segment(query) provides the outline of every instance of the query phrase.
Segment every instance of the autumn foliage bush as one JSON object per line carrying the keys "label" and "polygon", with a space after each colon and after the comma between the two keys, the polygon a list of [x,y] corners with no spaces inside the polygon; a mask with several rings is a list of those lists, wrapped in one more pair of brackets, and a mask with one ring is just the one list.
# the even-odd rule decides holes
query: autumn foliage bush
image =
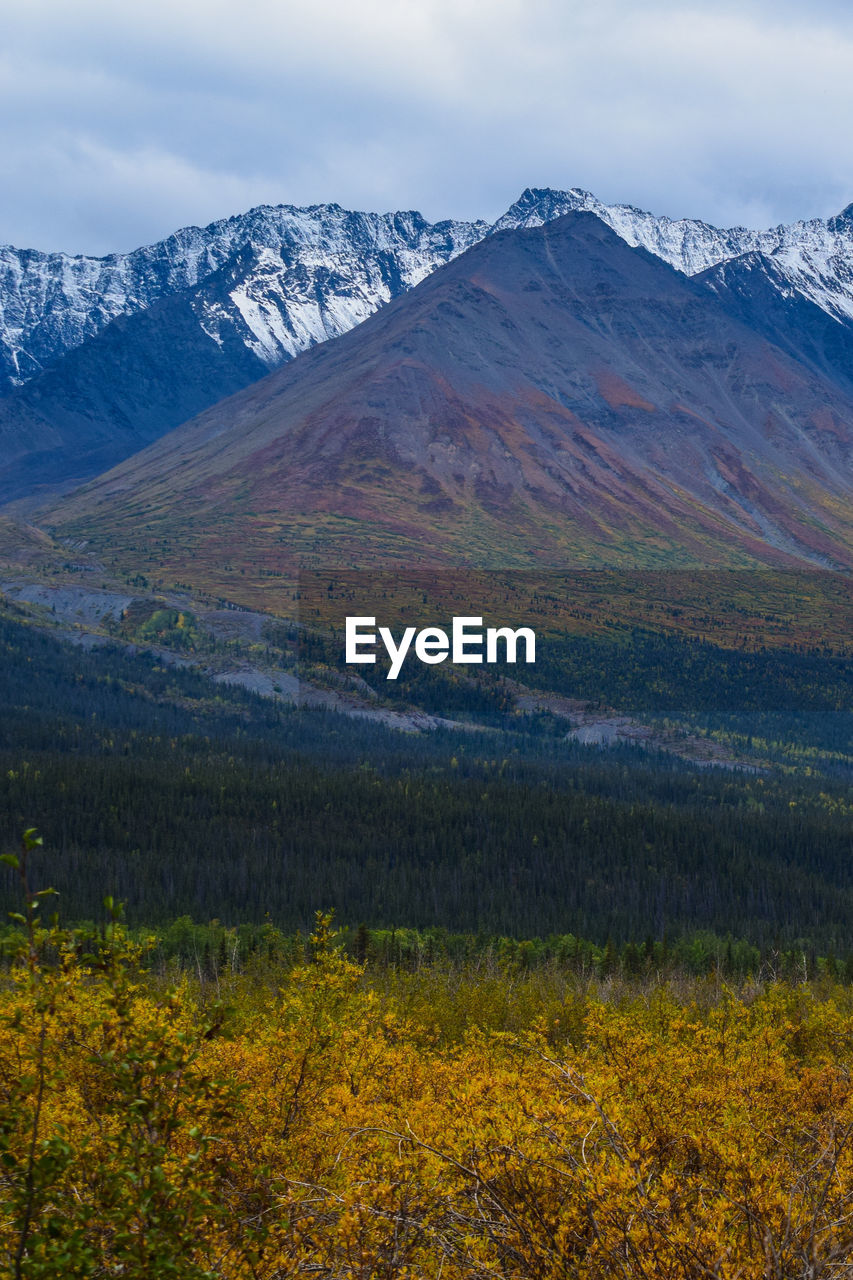
{"label": "autumn foliage bush", "polygon": [[819,993],[779,983],[732,992],[652,986],[595,995],[587,988],[566,996],[563,1006],[508,1032],[470,1016],[459,1026],[459,984],[475,980],[427,973],[413,1002],[404,985],[381,988],[336,948],[327,917],[319,917],[306,962],[224,976],[217,985],[145,973],[143,954],[116,922],[94,939],[39,923],[40,903],[29,896],[19,947],[0,990],[0,1274],[18,1277],[93,1277],[376,1280],[395,1278],[705,1277],[778,1279],[853,1276],[853,1106],[850,1076],[853,1011],[845,988]]}

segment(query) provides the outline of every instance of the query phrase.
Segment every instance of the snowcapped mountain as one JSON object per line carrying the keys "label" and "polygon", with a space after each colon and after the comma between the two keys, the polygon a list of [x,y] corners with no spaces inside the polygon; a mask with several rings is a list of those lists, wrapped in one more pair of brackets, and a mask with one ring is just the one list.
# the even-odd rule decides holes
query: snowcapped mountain
{"label": "snowcapped mountain", "polygon": [[[223,332],[236,329],[250,349],[270,368],[316,342],[340,334],[487,234],[488,223],[428,222],[417,213],[376,214],[352,213],[334,204],[299,209],[289,206],[261,207],[203,228],[184,228],[162,242],[127,253],[98,258],[0,247],[0,390],[26,382],[57,357],[85,342],[117,317],[144,310],[159,300],[195,287],[233,261],[240,281],[225,299],[196,300],[198,319],[207,335],[223,342]],[[245,272],[247,254],[254,270]]]}
{"label": "snowcapped mountain", "polygon": [[567,214],[592,213],[632,248],[640,247],[716,294],[732,314],[847,390],[853,383],[853,206],[828,221],[813,220],[762,231],[715,228],[698,220],[659,218],[630,206],[606,205],[586,191],[527,190],[497,222],[427,222],[419,213],[371,214],[349,212],[336,205],[262,207],[204,228],[186,228],[158,244],[101,259],[0,248],[0,503],[71,487],[109,467],[311,347],[345,333],[470,248],[496,233],[540,227]]}
{"label": "snowcapped mountain", "polygon": [[848,395],[853,391],[853,325],[833,309],[821,307],[808,292],[796,290],[778,255],[750,252],[722,262],[695,277],[696,282],[713,292],[732,315],[785,351],[843,388]]}
{"label": "snowcapped mountain", "polygon": [[[759,253],[772,260],[781,287],[807,299],[838,320],[853,321],[853,205],[832,219],[807,221],[760,231],[738,227],[722,231],[700,220],[659,217],[627,205],[606,205],[584,190],[527,190],[496,223],[448,221],[432,224],[414,212],[381,215],[349,212],[334,204],[306,208],[264,206],[202,228],[184,228],[163,241],[128,253],[95,258],[0,247],[0,392],[29,381],[60,355],[81,345],[117,317],[140,312],[160,300],[192,289],[192,308],[204,333],[220,346],[237,337],[268,370],[318,342],[343,333],[491,232],[539,225],[569,212],[592,211],[632,247],[640,246],[689,276],[744,255]],[[234,279],[230,290],[221,286],[229,274]],[[203,284],[216,277],[208,294]]]}
{"label": "snowcapped mountain", "polygon": [[520,198],[493,226],[492,231],[537,226],[571,212],[593,212],[632,247],[642,247],[687,275],[694,275],[718,263],[758,247],[757,238],[763,234],[743,228],[720,230],[701,221],[689,219],[676,220],[660,217],[627,205],[606,205],[589,192],[577,188],[564,192],[547,189],[527,189]]}
{"label": "snowcapped mountain", "polygon": [[576,188],[566,192],[528,189],[491,230],[536,226],[569,212],[586,211],[594,213],[631,246],[644,248],[688,276],[697,275],[717,265],[745,254],[762,254],[773,263],[781,287],[801,295],[837,319],[853,321],[853,203],[833,219],[801,221],[760,231],[739,227],[721,230],[699,220],[658,217],[628,205],[605,205],[592,194]]}
{"label": "snowcapped mountain", "polygon": [[[831,352],[813,338],[805,311],[780,317],[788,353],[732,312],[738,281],[717,293],[626,243],[592,213],[576,212],[540,225],[489,236],[335,341],[321,344],[208,409],[40,514],[54,533],[87,542],[105,562],[152,566],[230,598],[230,583],[266,599],[268,570],[301,564],[478,566],[482,567],[792,565],[849,569],[853,563],[853,387],[843,388],[820,367]],[[803,300],[823,324],[849,336],[853,331]]]}

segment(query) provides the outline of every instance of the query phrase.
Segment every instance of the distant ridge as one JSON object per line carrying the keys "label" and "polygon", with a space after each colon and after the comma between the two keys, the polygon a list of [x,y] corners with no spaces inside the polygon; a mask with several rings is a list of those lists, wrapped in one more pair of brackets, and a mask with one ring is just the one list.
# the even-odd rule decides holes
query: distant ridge
{"label": "distant ridge", "polygon": [[341,335],[490,233],[542,224],[571,212],[592,211],[628,244],[644,248],[687,275],[701,275],[712,288],[720,285],[707,274],[719,267],[760,258],[768,265],[761,295],[776,317],[792,298],[821,312],[815,326],[827,330],[821,343],[842,361],[853,325],[853,219],[849,208],[836,217],[758,232],[740,228],[720,230],[698,220],[657,217],[626,205],[607,205],[583,190],[528,189],[496,223],[429,222],[414,212],[381,215],[349,212],[334,204],[309,207],[265,206],[202,228],[186,228],[156,245],[101,259],[0,248],[0,389],[0,503],[71,487],[128,456],[181,423],[315,344]]}
{"label": "distant ridge", "polygon": [[47,523],[59,535],[86,539],[99,556],[163,567],[178,579],[214,581],[224,564],[249,580],[298,562],[355,565],[419,563],[512,567],[762,565],[853,567],[851,468],[853,398],[807,358],[784,350],[738,318],[704,280],[691,281],[644,250],[632,249],[596,216],[576,212],[546,224],[489,236],[345,336],[313,350],[192,421],[54,507]]}
{"label": "distant ridge", "polygon": [[248,250],[255,260],[254,269],[238,271],[232,296],[199,303],[199,320],[211,334],[221,336],[222,326],[232,326],[269,368],[311,345],[347,330],[380,306],[489,233],[542,223],[576,210],[594,212],[632,246],[642,246],[690,276],[745,253],[773,254],[790,285],[836,317],[853,320],[853,203],[832,219],[800,221],[759,232],[741,227],[720,230],[698,219],[660,217],[628,205],[607,205],[585,190],[527,189],[496,223],[446,220],[431,225],[416,211],[381,214],[348,211],[333,203],[308,207],[264,206],[200,227],[185,227],[162,241],[127,253],[96,257],[0,246],[0,392],[30,380],[59,356],[88,340],[118,316],[134,314],[159,300],[198,286]]}

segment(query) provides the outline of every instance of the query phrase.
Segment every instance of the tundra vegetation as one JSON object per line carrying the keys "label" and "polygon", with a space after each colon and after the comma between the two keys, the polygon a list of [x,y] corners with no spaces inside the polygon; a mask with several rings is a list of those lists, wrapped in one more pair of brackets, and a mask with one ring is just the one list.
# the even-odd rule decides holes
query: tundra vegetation
{"label": "tundra vegetation", "polygon": [[24,889],[25,905],[7,942],[7,967],[0,994],[0,1266],[18,1280],[61,1276],[265,1280],[287,1277],[584,1277],[839,1277],[853,1268],[853,1100],[850,1073],[853,994],[825,976],[818,985],[751,978],[736,986],[669,975],[551,980],[510,965],[373,970],[343,954],[328,917],[319,913],[299,956],[282,957],[271,944],[240,965],[232,952],[213,976],[146,967],[146,951],[116,919],[95,932],[42,924],[45,896],[33,894],[27,866],[39,840],[31,829],[10,862]]}

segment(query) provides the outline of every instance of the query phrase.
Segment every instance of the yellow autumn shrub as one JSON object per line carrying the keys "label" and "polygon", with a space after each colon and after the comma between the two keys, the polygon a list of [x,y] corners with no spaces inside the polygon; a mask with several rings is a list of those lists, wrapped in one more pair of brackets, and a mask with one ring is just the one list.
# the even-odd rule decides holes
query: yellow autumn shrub
{"label": "yellow autumn shrub", "polygon": [[568,997],[564,1025],[552,1009],[522,1030],[494,1031],[470,1018],[448,1035],[437,982],[434,1018],[420,1001],[416,1017],[394,989],[378,990],[361,969],[338,953],[322,919],[311,962],[257,980],[234,977],[226,994],[236,1008],[228,1015],[200,985],[183,980],[171,988],[145,972],[118,925],[98,953],[84,957],[72,936],[45,929],[17,959],[0,987],[0,1274],[22,1277],[220,1277],[237,1280],[326,1277],[330,1280],[515,1278],[784,1280],[853,1275],[853,1111],[850,1076],[853,1015],[841,991],[823,996],[783,984],[701,1000],[660,988],[615,999]]}

